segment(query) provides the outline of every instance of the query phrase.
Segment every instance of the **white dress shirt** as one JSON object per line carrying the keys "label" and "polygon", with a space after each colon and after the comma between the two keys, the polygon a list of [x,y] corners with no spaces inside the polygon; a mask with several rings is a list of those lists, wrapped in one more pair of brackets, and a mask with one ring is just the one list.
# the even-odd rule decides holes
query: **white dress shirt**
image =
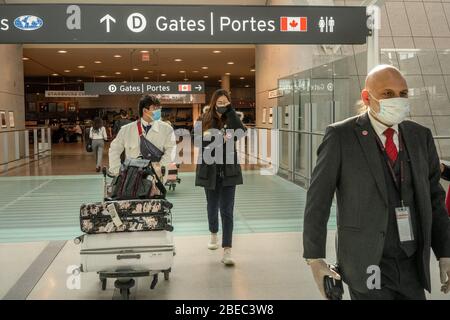
{"label": "white dress shirt", "polygon": [[94,140],[100,139],[105,140],[107,140],[108,139],[105,127],[102,126],[98,132],[93,130],[92,126],[90,129],[90,133],[89,137]]}
{"label": "white dress shirt", "polygon": [[[154,121],[150,123],[146,122],[143,118],[140,119],[142,126],[144,136],[145,134],[145,127],[149,126],[150,125],[154,125],[152,124],[156,121]],[[150,128],[149,132],[151,130]]]}
{"label": "white dress shirt", "polygon": [[[136,158],[140,156],[140,139],[136,121],[135,121],[121,127],[115,139],[111,143],[109,151],[109,170],[113,175],[117,175],[119,173],[121,164],[120,155],[124,150],[127,158]],[[151,122],[152,127],[146,134],[144,128],[142,128],[143,136],[164,153],[159,164],[162,166],[166,166],[170,163],[175,161],[176,151],[176,140],[173,127],[161,120]],[[142,119],[141,120],[141,126],[146,126],[149,124]]]}
{"label": "white dress shirt", "polygon": [[[389,128],[389,127],[383,124],[373,117],[371,113],[369,112],[368,111],[369,118],[372,126],[378,136],[383,144],[383,146],[385,146],[387,138],[384,134],[384,131]],[[398,124],[396,124],[390,128],[394,129],[393,141],[397,148],[398,151],[399,149],[399,138],[398,134],[399,130],[398,128]]]}

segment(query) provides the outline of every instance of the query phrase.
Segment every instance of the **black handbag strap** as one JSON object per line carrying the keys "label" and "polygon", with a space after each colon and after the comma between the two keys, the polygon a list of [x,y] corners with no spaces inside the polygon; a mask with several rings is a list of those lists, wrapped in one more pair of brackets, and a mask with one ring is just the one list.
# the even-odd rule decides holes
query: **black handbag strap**
{"label": "black handbag strap", "polygon": [[152,165],[151,161],[150,164],[149,164],[154,176],[156,179],[156,183],[155,183],[157,187],[161,192],[163,196],[163,198],[165,198],[167,191],[164,185],[161,181]]}
{"label": "black handbag strap", "polygon": [[140,120],[138,120],[137,123],[139,139],[139,144],[141,144],[143,138],[144,139],[145,139],[147,144],[151,147],[150,148],[155,150],[155,152],[159,152],[161,155],[158,157],[162,157],[163,153],[160,149],[153,144],[150,140],[146,139],[144,135],[143,136],[142,124]]}
{"label": "black handbag strap", "polygon": [[[156,185],[163,195],[165,198],[167,191],[164,185],[159,178],[151,162],[149,163],[150,167],[156,179]],[[140,119],[139,121],[138,119],[137,124],[139,136],[140,140],[143,135],[142,126]],[[159,150],[155,145],[148,140],[146,141],[152,146],[158,150]]]}

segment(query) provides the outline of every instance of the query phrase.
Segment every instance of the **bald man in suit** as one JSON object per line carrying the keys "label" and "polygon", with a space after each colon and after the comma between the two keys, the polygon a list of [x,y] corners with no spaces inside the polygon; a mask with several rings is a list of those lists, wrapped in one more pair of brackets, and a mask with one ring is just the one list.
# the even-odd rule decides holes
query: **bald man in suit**
{"label": "bald man in suit", "polygon": [[[326,275],[341,279],[349,285],[351,299],[425,299],[425,290],[431,291],[430,270],[431,248],[439,261],[441,286],[442,293],[450,292],[450,223],[444,204],[445,193],[440,183],[440,165],[431,131],[427,128],[405,118],[409,115],[408,89],[406,81],[398,69],[387,65],[379,65],[368,74],[361,96],[363,106],[360,115],[329,126],[318,150],[317,164],[313,172],[305,209],[303,238],[304,256],[311,269],[320,291],[324,295],[323,279]],[[337,202],[337,256],[339,267],[339,274],[329,268],[325,260],[327,226],[332,202],[335,194]]]}

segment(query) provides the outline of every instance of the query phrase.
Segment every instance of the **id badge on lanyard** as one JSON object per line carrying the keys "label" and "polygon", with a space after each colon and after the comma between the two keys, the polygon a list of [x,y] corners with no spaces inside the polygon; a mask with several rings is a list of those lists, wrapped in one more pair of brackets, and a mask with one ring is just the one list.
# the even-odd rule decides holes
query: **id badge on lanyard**
{"label": "id badge on lanyard", "polygon": [[412,231],[412,221],[411,217],[410,208],[406,206],[396,207],[395,209],[399,238],[401,242],[413,241],[414,239],[414,235]]}
{"label": "id badge on lanyard", "polygon": [[392,164],[387,156],[385,149],[383,145],[377,135],[377,141],[384,155],[385,160],[387,163],[391,176],[399,191],[400,195],[401,202],[401,206],[395,208],[395,212],[398,232],[400,242],[414,241],[414,236],[412,222],[411,212],[409,206],[405,206],[403,199],[402,185],[404,177],[403,156],[403,143],[399,132],[399,156],[398,161],[400,161],[400,180],[399,182],[396,176]]}

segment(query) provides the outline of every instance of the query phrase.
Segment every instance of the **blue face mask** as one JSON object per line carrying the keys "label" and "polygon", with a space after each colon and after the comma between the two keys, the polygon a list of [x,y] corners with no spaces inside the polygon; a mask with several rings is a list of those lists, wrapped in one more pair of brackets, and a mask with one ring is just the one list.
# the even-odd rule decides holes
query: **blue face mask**
{"label": "blue face mask", "polygon": [[152,113],[152,117],[153,121],[160,120],[161,118],[161,109],[156,109],[158,110],[154,110]]}

